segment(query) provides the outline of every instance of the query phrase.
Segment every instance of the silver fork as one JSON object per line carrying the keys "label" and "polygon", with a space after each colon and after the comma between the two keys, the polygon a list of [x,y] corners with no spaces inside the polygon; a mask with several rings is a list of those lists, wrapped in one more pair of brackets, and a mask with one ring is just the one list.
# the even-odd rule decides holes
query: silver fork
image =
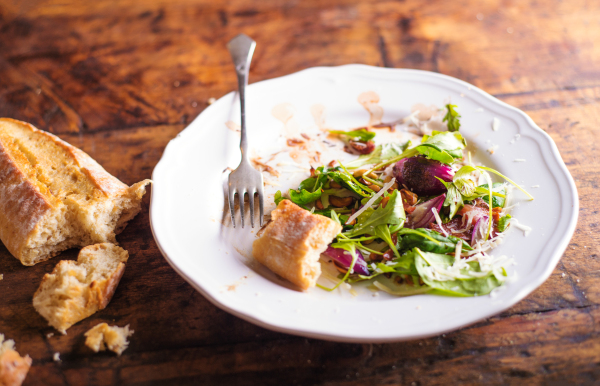
{"label": "silver fork", "polygon": [[248,194],[250,208],[251,224],[254,228],[254,195],[258,193],[260,213],[260,226],[263,225],[264,200],[263,185],[263,177],[261,172],[252,167],[248,159],[248,149],[246,133],[245,110],[245,89],[248,83],[248,76],[251,59],[256,45],[255,41],[242,33],[231,40],[227,45],[227,47],[232,57],[235,67],[238,80],[240,104],[241,108],[241,135],[240,146],[242,158],[238,167],[229,174],[229,192],[228,197],[232,222],[235,229],[235,212],[234,205],[236,192],[237,193],[240,207],[242,229],[244,226],[244,197],[247,192]]}

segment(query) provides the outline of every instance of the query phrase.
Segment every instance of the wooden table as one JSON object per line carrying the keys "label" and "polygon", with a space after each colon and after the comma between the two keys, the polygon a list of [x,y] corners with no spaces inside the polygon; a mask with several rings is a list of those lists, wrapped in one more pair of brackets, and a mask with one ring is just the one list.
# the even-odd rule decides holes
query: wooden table
{"label": "wooden table", "polygon": [[[242,31],[258,42],[251,72],[251,82],[284,75],[309,67],[362,63],[380,66],[430,70],[460,78],[527,112],[555,141],[578,186],[581,206],[576,234],[549,281],[516,306],[499,315],[459,331],[429,339],[393,344],[342,344],[304,338],[268,331],[236,318],[213,306],[172,270],[159,251],[150,232],[147,194],[142,212],[117,239],[132,255],[123,278],[109,307],[72,327],[66,335],[45,336],[53,331],[32,307],[32,296],[43,274],[52,270],[59,258],[26,268],[0,246],[0,332],[16,340],[18,350],[33,357],[33,365],[26,379],[26,385],[184,384],[351,385],[374,384],[422,385],[466,383],[513,384],[593,384],[600,381],[600,270],[598,227],[600,115],[600,5],[590,1],[491,1],[367,1],[347,0],[263,1],[233,0],[221,3],[205,0],[88,1],[0,0],[0,115],[25,120],[82,148],[119,179],[130,184],[149,177],[167,143],[206,107],[209,101],[237,88],[225,42]],[[120,358],[111,353],[94,354],[84,346],[83,332],[101,321],[130,325],[135,331],[129,348]],[[75,258],[77,250],[64,252],[59,259]],[[60,352],[61,362],[52,361],[53,353]]]}

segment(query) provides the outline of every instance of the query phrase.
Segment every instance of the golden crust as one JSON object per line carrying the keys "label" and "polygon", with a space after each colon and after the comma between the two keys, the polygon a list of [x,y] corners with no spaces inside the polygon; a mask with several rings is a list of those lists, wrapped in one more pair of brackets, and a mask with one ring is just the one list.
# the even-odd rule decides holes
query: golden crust
{"label": "golden crust", "polygon": [[325,250],[331,241],[342,229],[341,225],[326,217],[312,214],[308,211],[301,208],[289,200],[283,200],[271,214],[273,220],[265,229],[261,237],[253,242],[253,257],[276,273],[305,290],[315,285],[317,280],[321,273],[319,261],[320,253]]}
{"label": "golden crust", "polygon": [[9,349],[0,354],[0,386],[20,386],[23,382],[31,366],[32,360],[28,355],[21,357],[16,351]]}
{"label": "golden crust", "polygon": [[[49,324],[64,334],[72,325],[106,307],[112,298],[125,269],[125,264],[128,259],[128,251],[109,243],[103,243],[89,246],[82,249],[78,257],[77,262],[64,260],[59,262],[50,274],[45,274],[40,285],[33,298],[33,303],[35,310],[48,320]],[[94,280],[89,279],[92,271],[96,272],[102,270],[103,261],[96,256],[108,256],[109,260],[117,261],[116,267]]]}
{"label": "golden crust", "polygon": [[[45,260],[74,245],[83,247],[90,244],[108,241],[115,242],[114,235],[123,229],[127,222],[137,214],[141,207],[141,198],[145,192],[144,187],[151,182],[146,180],[136,184],[130,188],[105,170],[86,153],[63,141],[51,133],[39,130],[27,123],[7,118],[0,118],[0,238],[12,255],[20,260],[25,265],[32,265]],[[55,178],[53,189],[48,185],[43,164],[47,165],[56,154],[72,164],[78,174],[93,191],[81,200],[81,210],[93,212],[94,205],[104,206],[101,202],[125,199],[129,206],[121,214],[127,219],[118,219],[113,229],[104,232],[108,237],[97,235],[95,231],[85,230],[81,235],[65,241],[48,244],[48,251],[31,253],[34,243],[40,251],[37,238],[42,233],[57,234],[55,229],[46,228],[42,223],[54,223],[52,219],[64,219],[67,208],[65,199],[60,199],[61,192],[68,191],[74,183],[66,178]],[[39,146],[26,146],[16,138],[26,138]],[[78,195],[70,195],[70,199],[76,199]],[[77,214],[68,218],[77,219]]]}

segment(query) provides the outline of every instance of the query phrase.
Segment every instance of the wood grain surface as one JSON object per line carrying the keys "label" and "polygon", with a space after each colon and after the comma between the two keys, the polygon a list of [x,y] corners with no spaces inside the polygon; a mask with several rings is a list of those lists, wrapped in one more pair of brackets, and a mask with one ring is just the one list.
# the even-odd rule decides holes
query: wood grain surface
{"label": "wood grain surface", "polygon": [[[251,72],[251,83],[311,67],[361,63],[379,66],[431,70],[466,80],[525,112],[553,138],[576,182],[581,200],[577,231],[554,273],[538,290],[504,313],[464,329],[433,338],[394,344],[340,344],[271,332],[236,318],[213,306],[172,270],[160,253],[150,232],[147,195],[141,212],[117,239],[132,255],[118,289],[109,307],[70,328],[65,336],[56,333],[32,307],[32,296],[44,273],[51,271],[59,258],[25,268],[0,245],[0,331],[16,341],[18,350],[34,358],[25,385],[184,385],[188,384],[335,385],[391,384],[398,385],[499,384],[598,384],[600,380],[600,272],[598,225],[600,119],[600,3],[589,1],[528,0],[386,1],[331,0],[273,1],[146,0],[142,1],[0,0],[0,116],[22,119],[58,135],[86,152],[128,185],[149,177],[167,143],[206,107],[210,97],[218,98],[237,87],[225,42],[242,31],[258,42]],[[94,354],[84,346],[83,333],[99,322],[131,326],[135,331],[129,348],[120,358],[110,353]],[[75,259],[77,250],[64,252],[59,259]],[[51,359],[59,351],[62,362]]]}

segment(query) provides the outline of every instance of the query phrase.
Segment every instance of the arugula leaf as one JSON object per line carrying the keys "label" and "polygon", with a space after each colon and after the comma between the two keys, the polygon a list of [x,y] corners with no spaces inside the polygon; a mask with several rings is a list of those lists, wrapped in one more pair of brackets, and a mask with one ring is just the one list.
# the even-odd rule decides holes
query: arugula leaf
{"label": "arugula leaf", "polygon": [[279,190],[275,193],[274,197],[274,201],[276,205],[280,205],[279,204],[282,200],[286,199],[286,198],[282,196],[282,194],[280,190]]}
{"label": "arugula leaf", "polygon": [[466,147],[466,142],[462,135],[457,132],[441,132],[433,131],[432,136],[424,136],[421,144],[414,148],[415,150],[422,154],[426,155],[427,157],[441,162],[447,164],[453,163],[455,158],[463,158],[462,151]]}
{"label": "arugula leaf", "polygon": [[436,270],[445,271],[454,264],[454,257],[449,255],[427,252],[423,252],[416,248],[415,249],[418,255],[415,256],[415,265],[418,272],[424,282],[435,290],[434,293],[458,296],[476,296],[489,294],[495,288],[499,287],[502,283],[493,272],[483,277],[470,276],[471,272],[481,273],[479,262],[473,262],[467,263],[468,269],[461,269],[460,274],[471,277],[467,279],[459,279],[444,281],[434,280],[429,274],[429,266]]}
{"label": "arugula leaf", "polygon": [[[375,228],[379,225],[392,225],[403,224],[406,218],[400,194],[398,190],[396,190],[389,196],[390,198],[385,208],[380,206],[369,215],[368,218],[359,216],[357,223],[352,230],[344,236],[353,237],[367,233],[374,234]],[[363,214],[369,211],[369,207]]]}
{"label": "arugula leaf", "polygon": [[504,232],[508,226],[512,217],[510,214],[507,214],[499,219],[497,226],[499,232]]}
{"label": "arugula leaf", "polygon": [[[403,229],[398,232],[398,249],[401,251],[411,250],[416,247],[423,251],[438,253],[449,253],[454,252],[460,239],[454,236],[450,236],[446,237],[433,230],[422,228],[417,228],[419,229],[411,230]],[[462,251],[468,251],[473,249],[463,240],[462,247]]]}
{"label": "arugula leaf", "polygon": [[446,197],[442,207],[449,207],[448,220],[451,220],[456,214],[464,205],[463,196],[453,182],[447,182],[438,177],[435,177],[447,188]]}
{"label": "arugula leaf", "polygon": [[342,171],[329,171],[327,174],[329,177],[339,184],[344,186],[353,192],[363,197],[369,197],[371,194],[366,193],[359,185],[355,183],[352,177],[348,174]]}
{"label": "arugula leaf", "polygon": [[290,200],[300,206],[304,206],[320,198],[322,193],[320,188],[311,193],[304,189],[299,190],[295,190],[291,189],[289,191]]}
{"label": "arugula leaf", "polygon": [[407,140],[407,142],[401,145],[394,143],[389,143],[381,145],[378,145],[372,153],[364,155],[362,155],[355,160],[349,162],[344,165],[349,169],[356,169],[365,165],[374,164],[396,157],[400,155],[410,146],[411,142]]}
{"label": "arugula leaf", "polygon": [[447,121],[448,131],[450,132],[454,132],[459,131],[459,129],[461,125],[459,119],[461,117],[457,111],[455,110],[457,107],[456,105],[448,104],[446,105],[447,111],[447,112],[444,118],[443,117],[443,122]]}
{"label": "arugula leaf", "polygon": [[479,197],[479,195],[474,193],[477,187],[477,184],[472,174],[473,172],[478,170],[475,166],[465,165],[458,170],[455,174],[453,178],[453,183],[462,195],[467,199],[473,199]]}
{"label": "arugula leaf", "polygon": [[397,258],[400,258],[400,255],[395,245],[392,240],[390,230],[387,224],[380,224],[374,228],[374,235],[380,238],[386,242],[390,247],[394,253]]}
{"label": "arugula leaf", "polygon": [[[482,198],[489,206],[489,189],[488,184],[481,184],[476,191],[482,193]],[[498,207],[503,208],[505,204],[505,197],[504,197],[493,195],[492,200],[492,207]],[[496,182],[492,184],[492,191],[498,193],[502,194],[504,196],[506,195],[506,189],[504,184]]]}
{"label": "arugula leaf", "polygon": [[377,133],[368,131],[364,129],[360,129],[358,130],[349,131],[335,130],[329,130],[329,133],[335,134],[353,139],[353,140],[358,141],[366,142],[373,139]]}

